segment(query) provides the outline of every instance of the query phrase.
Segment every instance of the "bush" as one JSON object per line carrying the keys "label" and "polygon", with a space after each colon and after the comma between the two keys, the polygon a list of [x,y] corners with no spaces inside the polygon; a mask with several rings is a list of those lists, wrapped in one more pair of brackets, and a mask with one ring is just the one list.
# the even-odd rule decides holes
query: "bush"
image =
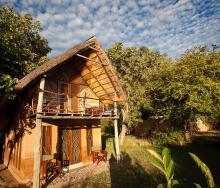
{"label": "bush", "polygon": [[110,135],[114,134],[114,129],[113,122],[112,121],[103,119],[102,121],[101,119],[101,129],[103,134]]}
{"label": "bush", "polygon": [[178,145],[182,145],[185,139],[184,140],[184,136],[183,131],[173,131],[171,132],[153,132],[152,139],[153,137],[153,144],[158,145],[171,144]]}

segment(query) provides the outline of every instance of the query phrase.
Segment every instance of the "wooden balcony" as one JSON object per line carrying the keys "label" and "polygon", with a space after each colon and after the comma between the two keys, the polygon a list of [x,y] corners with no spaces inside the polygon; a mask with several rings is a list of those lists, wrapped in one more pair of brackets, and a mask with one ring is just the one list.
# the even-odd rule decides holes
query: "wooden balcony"
{"label": "wooden balcony", "polygon": [[84,96],[84,97],[76,95],[75,96],[65,93],[51,92],[53,91],[44,90],[43,102],[43,106],[42,111],[37,113],[37,100],[38,102],[37,96],[32,99],[31,106],[31,112],[32,112],[31,116],[34,117],[37,115],[37,118],[46,119],[118,119],[119,117],[115,115],[114,114],[114,101],[113,101],[109,99],[90,97]]}

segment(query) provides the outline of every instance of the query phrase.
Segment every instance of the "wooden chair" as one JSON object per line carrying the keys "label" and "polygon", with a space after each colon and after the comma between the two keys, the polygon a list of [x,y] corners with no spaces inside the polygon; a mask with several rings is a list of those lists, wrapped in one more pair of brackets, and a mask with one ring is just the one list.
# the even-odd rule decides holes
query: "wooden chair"
{"label": "wooden chair", "polygon": [[101,115],[103,110],[102,107],[94,106],[95,107],[86,108],[85,113],[85,114],[95,116],[100,116]]}
{"label": "wooden chair", "polygon": [[48,161],[46,168],[47,168],[46,173],[46,181],[52,177],[55,176],[59,176],[62,172],[62,165],[61,161],[60,161],[56,159],[54,160]]}
{"label": "wooden chair", "polygon": [[60,175],[62,171],[62,164],[60,160],[57,160],[57,158],[54,158],[54,155],[43,155],[41,163],[41,180],[44,180],[45,178],[46,182],[51,178],[51,177]]}
{"label": "wooden chair", "polygon": [[98,153],[97,165],[98,165],[100,161],[105,161],[106,163],[107,159],[107,152],[105,150],[101,150],[99,154]]}
{"label": "wooden chair", "polygon": [[64,174],[69,173],[69,160],[62,160],[62,170],[61,175],[66,175]]}
{"label": "wooden chair", "polygon": [[97,161],[99,152],[95,151],[90,152],[92,153],[93,164],[94,163]]}
{"label": "wooden chair", "polygon": [[107,152],[105,150],[102,150],[98,151],[92,151],[93,164],[94,163],[97,161],[97,165],[98,165],[100,161],[105,161],[106,163],[107,159]]}

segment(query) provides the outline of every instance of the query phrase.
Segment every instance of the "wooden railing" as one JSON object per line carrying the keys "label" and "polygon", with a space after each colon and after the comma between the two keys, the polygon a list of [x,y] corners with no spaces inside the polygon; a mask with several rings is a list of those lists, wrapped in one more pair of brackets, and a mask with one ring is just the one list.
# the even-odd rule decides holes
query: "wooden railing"
{"label": "wooden railing", "polygon": [[[64,93],[57,93],[45,90],[44,91],[43,104],[42,113],[53,114],[71,114],[80,115],[101,116],[114,116],[114,108],[113,101],[110,101],[107,105],[102,102],[107,100],[109,99],[102,99],[90,97],[72,96],[68,95]],[[37,109],[37,97],[36,97],[32,99],[32,113],[36,115]]]}

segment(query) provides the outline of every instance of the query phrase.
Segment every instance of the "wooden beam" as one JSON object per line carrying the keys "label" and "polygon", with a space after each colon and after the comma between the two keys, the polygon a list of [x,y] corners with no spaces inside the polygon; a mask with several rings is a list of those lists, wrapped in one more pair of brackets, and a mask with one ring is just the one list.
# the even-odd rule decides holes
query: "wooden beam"
{"label": "wooden beam", "polygon": [[[42,120],[39,116],[39,114],[37,114],[36,117],[36,123],[35,134],[34,151],[34,164],[33,181],[33,188],[40,188],[40,170],[41,152],[41,133]],[[38,113],[42,112],[43,104],[43,99],[44,93],[43,91],[45,87],[45,78],[42,78],[40,81],[40,89],[38,99],[37,109],[37,113]]]}
{"label": "wooden beam", "polygon": [[[99,76],[105,75],[105,74],[104,70],[103,72],[96,76],[97,77],[101,77]],[[93,72],[90,68],[91,72],[89,73],[93,73]],[[90,80],[91,78],[90,79],[86,79],[86,80]]]}
{"label": "wooden beam", "polygon": [[107,77],[103,78],[98,80],[101,81],[109,78]]}
{"label": "wooden beam", "polygon": [[[94,72],[100,69],[103,69],[102,65],[101,67],[94,70],[91,70]],[[87,73],[81,76],[86,76],[90,74],[91,73]],[[88,67],[90,67],[89,65]]]}
{"label": "wooden beam", "polygon": [[96,94],[100,92],[104,92],[102,88],[101,90],[95,91],[94,91]]}
{"label": "wooden beam", "polygon": [[85,56],[80,54],[76,54],[76,56],[83,58],[87,60],[92,61],[96,63],[100,63],[96,61],[91,58]]}
{"label": "wooden beam", "polygon": [[[114,126],[115,142],[116,156],[116,160],[119,161],[120,159],[120,152],[119,143],[118,128],[118,119],[114,119]],[[117,95],[115,92],[115,97],[114,101],[115,99],[114,106],[114,116],[118,116],[117,111],[117,104],[116,99],[117,101]]]}
{"label": "wooden beam", "polygon": [[[110,99],[103,99],[105,98],[100,99],[100,98],[86,97],[86,99],[90,99],[99,100],[105,100],[114,101]],[[77,98],[81,98],[84,99],[85,97],[76,96]]]}
{"label": "wooden beam", "polygon": [[[115,92],[111,93],[107,94],[109,95],[113,95]],[[106,94],[102,95],[98,97],[106,96]]]}
{"label": "wooden beam", "polygon": [[113,87],[111,86],[104,89],[108,90],[109,89],[113,89]]}
{"label": "wooden beam", "polygon": [[[105,89],[97,78],[93,73],[92,71],[91,73],[91,69],[86,65],[85,65],[90,72],[91,74],[97,81],[102,88],[106,94],[108,96],[109,96],[110,100],[112,98],[110,97],[112,96],[108,95],[108,93]],[[95,92],[94,91],[94,93],[95,93]]]}
{"label": "wooden beam", "polygon": [[[93,59],[80,54],[76,54],[76,56],[86,59],[90,61],[92,61],[98,64],[104,65],[107,66],[108,64],[101,63],[103,62],[101,61],[99,62]],[[96,53],[96,55],[97,55],[97,54]]]}
{"label": "wooden beam", "polygon": [[95,51],[100,51],[94,47],[90,46],[87,47]]}
{"label": "wooden beam", "polygon": [[[107,69],[106,69],[107,68],[103,66],[103,68],[104,68],[106,72],[107,76],[112,84],[114,88],[114,90],[119,98],[120,98],[120,97],[115,86],[111,77],[109,74]],[[99,54],[103,55],[102,54],[99,50],[97,53],[97,55],[99,59],[99,61],[102,61],[102,59]],[[105,59],[105,58],[104,57],[104,59]]]}
{"label": "wooden beam", "polygon": [[100,119],[119,119],[119,116],[78,116],[80,115],[76,116],[77,115],[73,116],[71,115],[67,116],[55,115],[48,116],[40,114],[39,113],[37,118],[44,119],[82,119],[80,120],[87,119],[95,119],[99,120]]}
{"label": "wooden beam", "polygon": [[87,82],[86,84],[84,83],[85,84],[80,83],[68,82],[61,81],[64,83],[73,85],[77,85],[82,86],[83,85],[84,86],[88,86]]}
{"label": "wooden beam", "polygon": [[[99,93],[104,91],[102,90],[97,90],[99,91],[95,91],[95,93]],[[109,89],[114,87],[107,87],[109,88],[105,88],[105,89]]]}
{"label": "wooden beam", "polygon": [[[102,84],[104,86],[105,85],[112,84],[109,82]],[[92,87],[90,88],[95,89],[101,86],[97,86],[96,87]],[[106,88],[105,87],[105,89],[106,89]]]}

